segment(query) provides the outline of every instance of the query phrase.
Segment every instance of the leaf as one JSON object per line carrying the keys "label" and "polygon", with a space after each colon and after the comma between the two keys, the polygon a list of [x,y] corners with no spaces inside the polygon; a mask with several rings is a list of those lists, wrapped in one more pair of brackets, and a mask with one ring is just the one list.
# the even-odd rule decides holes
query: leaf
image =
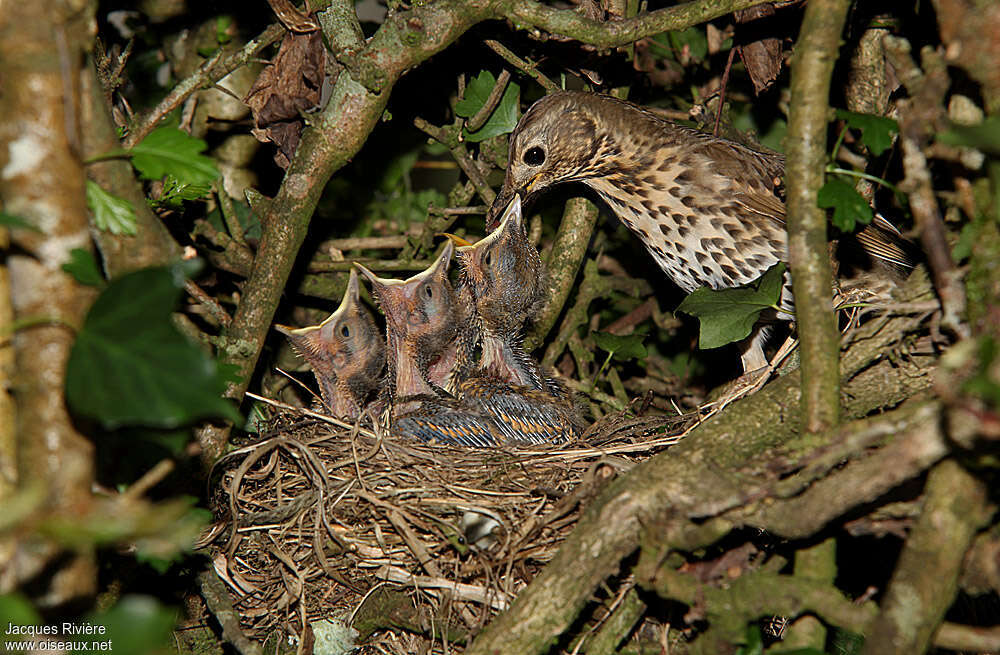
{"label": "leaf", "polygon": [[139,270],[112,281],[97,299],[89,311],[71,352],[66,373],[66,396],[72,408],[79,414],[93,418],[109,428],[127,425],[140,425],[169,428],[207,417],[222,417],[239,422],[241,418],[229,401],[221,397],[225,384],[216,362],[181,334],[169,317],[180,297],[185,278],[180,265]]}
{"label": "leaf", "polygon": [[676,309],[698,318],[700,323],[699,345],[700,349],[711,349],[742,340],[748,336],[763,310],[776,307],[780,299],[784,273],[786,269],[782,262],[773,266],[758,280],[750,285],[731,289],[714,290],[706,287],[699,288],[687,296]]}
{"label": "leaf", "polygon": [[626,336],[620,336],[605,332],[594,332],[593,336],[596,343],[600,348],[608,352],[621,361],[632,359],[646,358],[647,352],[642,343],[643,339],[642,335],[634,334]]}
{"label": "leaf", "polygon": [[745,644],[738,649],[737,653],[740,655],[763,655],[763,639],[759,628],[755,625],[749,625],[745,633]]}
{"label": "leaf", "polygon": [[[17,626],[42,625],[42,619],[30,601],[18,592],[13,593],[0,595],[0,614],[8,624],[13,624]],[[3,625],[3,630],[0,634],[0,644],[12,637],[8,632],[7,625]]]}
{"label": "leaf", "polygon": [[700,61],[704,60],[708,52],[708,47],[707,36],[705,30],[696,26],[682,30],[669,32],[669,40],[678,53],[683,52],[685,46],[690,57],[696,61]]}
{"label": "leaf", "polygon": [[87,286],[102,287],[105,285],[105,280],[93,255],[90,251],[81,248],[77,248],[70,251],[70,261],[62,265],[62,270],[70,274],[79,283]]}
{"label": "leaf", "polygon": [[972,147],[994,155],[1000,155],[1000,117],[992,116],[977,125],[953,125],[950,130],[938,134],[936,138],[939,142],[950,145]]}
{"label": "leaf", "polygon": [[43,232],[40,229],[20,216],[1,211],[0,212],[0,226],[11,228],[17,228],[28,229],[37,232]]}
{"label": "leaf", "polygon": [[219,173],[213,159],[201,154],[207,146],[203,140],[192,137],[176,127],[162,127],[153,131],[130,151],[133,164],[143,177],[149,179],[159,179],[166,175],[172,175],[180,184],[207,184],[218,178]]}
{"label": "leaf", "polygon": [[162,193],[159,198],[150,204],[161,206],[167,206],[180,207],[184,201],[191,201],[200,199],[205,197],[211,192],[211,184],[207,183],[191,184],[181,182],[171,174],[165,177]]}
{"label": "leaf", "polygon": [[[517,123],[519,87],[515,82],[509,82],[498,104],[484,125],[474,133],[463,129],[464,138],[471,142],[479,142],[495,136],[512,132]],[[474,116],[485,104],[496,82],[496,78],[488,71],[483,71],[467,85],[463,99],[456,104],[455,111],[458,116],[468,118]]]}
{"label": "leaf", "polygon": [[[176,623],[176,612],[151,596],[128,595],[122,597],[114,606],[105,611],[88,615],[88,624],[105,627],[104,635],[95,635],[90,644],[94,648],[83,652],[105,654],[113,649],[114,655],[146,655],[150,653],[165,652],[169,650],[171,633]],[[103,649],[102,644],[109,646]]]}
{"label": "leaf", "polygon": [[835,227],[847,233],[853,232],[858,224],[869,224],[873,217],[872,209],[866,200],[857,192],[853,186],[836,177],[831,176],[819,190],[817,196],[817,205],[823,209],[834,208],[832,221]]}
{"label": "leaf", "polygon": [[862,134],[862,141],[876,157],[880,155],[891,146],[893,133],[898,133],[899,129],[898,124],[895,120],[881,116],[854,112],[838,108],[835,113],[837,118],[846,121],[849,127],[861,130]]}
{"label": "leaf", "polygon": [[129,201],[109,193],[92,180],[87,180],[86,187],[86,198],[88,207],[93,213],[96,226],[101,230],[110,232],[115,235],[123,234],[133,236],[137,233],[136,223],[137,219],[133,206]]}

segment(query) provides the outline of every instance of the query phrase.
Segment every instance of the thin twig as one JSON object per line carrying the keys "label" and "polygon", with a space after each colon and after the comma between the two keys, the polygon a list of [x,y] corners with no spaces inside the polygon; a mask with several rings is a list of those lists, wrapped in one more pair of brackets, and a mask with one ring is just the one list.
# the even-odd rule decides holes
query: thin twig
{"label": "thin twig", "polygon": [[[247,391],[245,395],[250,398],[281,409],[301,414],[345,429],[352,430],[356,426],[330,416],[270,399]],[[363,428],[359,428],[358,433],[371,438],[376,438],[376,435],[370,430]]]}
{"label": "thin twig", "polygon": [[129,150],[149,134],[162,119],[186,101],[188,97],[200,89],[213,84],[254,57],[262,50],[279,39],[286,31],[279,22],[269,26],[255,38],[246,43],[242,49],[223,58],[224,53],[221,49],[205,62],[193,73],[176,85],[156,107],[135,119],[130,128],[128,136],[123,140],[123,147]]}
{"label": "thin twig", "polygon": [[465,146],[457,140],[456,136],[451,129],[432,125],[422,118],[416,117],[413,122],[416,127],[444,145],[448,147],[459,166],[474,185],[479,195],[487,205],[491,205],[496,195],[486,180],[477,162],[473,160]]}
{"label": "thin twig", "polygon": [[495,110],[501,99],[507,87],[511,76],[507,69],[503,69],[500,74],[495,83],[483,106],[470,118],[466,122],[466,129],[470,132],[474,132],[480,129],[486,122]]}
{"label": "thin twig", "polygon": [[185,290],[207,310],[209,314],[224,327],[230,325],[232,319],[226,310],[211,296],[204,291],[201,287],[191,280],[185,280]]}
{"label": "thin twig", "polygon": [[361,263],[374,272],[421,271],[426,269],[434,262],[430,260],[380,260],[359,258],[348,261],[322,261],[309,263],[308,272],[328,272],[349,271],[353,268],[355,263]]}
{"label": "thin twig", "polygon": [[536,81],[545,89],[547,93],[553,93],[562,89],[537,69],[537,64],[531,63],[522,59],[498,41],[488,39],[483,42],[486,45],[508,62]]}

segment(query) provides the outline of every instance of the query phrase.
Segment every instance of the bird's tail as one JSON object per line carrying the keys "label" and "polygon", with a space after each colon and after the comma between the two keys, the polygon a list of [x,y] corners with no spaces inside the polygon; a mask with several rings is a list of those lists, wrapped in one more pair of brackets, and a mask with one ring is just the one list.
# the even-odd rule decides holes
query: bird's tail
{"label": "bird's tail", "polygon": [[877,212],[872,222],[855,235],[856,240],[867,255],[877,261],[886,263],[904,275],[915,266],[915,246],[903,236],[893,223]]}

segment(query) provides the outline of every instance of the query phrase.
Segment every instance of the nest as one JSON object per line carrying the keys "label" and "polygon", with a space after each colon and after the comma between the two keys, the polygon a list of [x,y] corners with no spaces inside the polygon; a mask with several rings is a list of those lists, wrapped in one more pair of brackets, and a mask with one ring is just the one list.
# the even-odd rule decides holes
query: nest
{"label": "nest", "polygon": [[213,544],[215,568],[228,587],[246,635],[261,642],[277,632],[301,638],[315,620],[352,617],[376,589],[403,589],[423,616],[437,616],[442,607],[471,633],[504,608],[554,554],[590,501],[610,479],[672,444],[698,419],[697,413],[674,417],[631,418],[611,417],[593,425],[581,439],[569,445],[530,449],[473,449],[400,441],[364,430],[340,428],[295,411],[279,415],[257,442],[231,453],[223,462],[215,493],[222,520]]}

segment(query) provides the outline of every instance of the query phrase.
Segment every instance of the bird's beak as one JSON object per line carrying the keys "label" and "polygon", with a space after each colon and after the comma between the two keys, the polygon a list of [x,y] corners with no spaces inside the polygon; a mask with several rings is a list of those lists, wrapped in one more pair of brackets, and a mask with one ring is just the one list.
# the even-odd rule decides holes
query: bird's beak
{"label": "bird's beak", "polygon": [[454,250],[454,244],[449,240],[440,254],[430,267],[406,280],[380,278],[359,263],[354,264],[370,282],[380,305],[390,324],[406,319],[416,306],[415,296],[420,286],[420,282],[430,279],[439,274],[446,275],[447,270]]}
{"label": "bird's beak", "polygon": [[461,248],[466,247],[473,245],[472,243],[461,237],[450,233],[439,233],[435,236],[442,236],[448,238],[454,245],[457,249],[461,250]]}
{"label": "bird's beak", "polygon": [[474,244],[462,245],[456,250],[467,257],[472,252],[481,250],[485,246],[495,241],[510,228],[522,229],[522,211],[521,196],[515,192],[502,209],[502,214],[495,219],[496,223],[488,235]]}
{"label": "bird's beak", "polygon": [[323,329],[337,321],[346,314],[356,310],[360,303],[359,282],[356,270],[351,270],[347,287],[341,302],[337,309],[328,317],[319,324],[297,328],[276,324],[274,328],[288,337],[294,347],[300,352],[317,352],[322,348],[333,343],[331,329]]}

